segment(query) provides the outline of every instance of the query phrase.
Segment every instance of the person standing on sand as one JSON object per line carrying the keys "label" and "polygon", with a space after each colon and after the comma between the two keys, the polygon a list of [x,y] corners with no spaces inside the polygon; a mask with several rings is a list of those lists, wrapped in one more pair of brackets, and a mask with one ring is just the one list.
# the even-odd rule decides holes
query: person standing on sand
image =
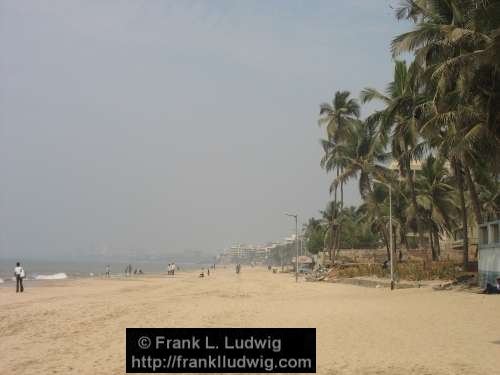
{"label": "person standing on sand", "polygon": [[106,278],[110,278],[110,265],[106,265],[106,270],[105,272]]}
{"label": "person standing on sand", "polygon": [[14,269],[14,273],[16,280],[16,293],[22,292],[24,291],[23,280],[24,276],[25,278],[25,272],[23,268],[20,264],[20,262],[16,262],[16,266]]}

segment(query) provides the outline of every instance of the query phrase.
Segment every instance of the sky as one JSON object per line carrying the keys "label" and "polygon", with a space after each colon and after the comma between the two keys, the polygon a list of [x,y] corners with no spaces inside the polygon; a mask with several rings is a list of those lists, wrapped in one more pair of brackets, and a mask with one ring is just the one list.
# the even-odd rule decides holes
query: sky
{"label": "sky", "polygon": [[[357,0],[192,1],[126,0],[68,0],[34,1],[0,0],[0,257],[62,257],[96,250],[113,254],[149,252],[164,253],[195,250],[213,254],[235,243],[263,243],[282,239],[294,231],[294,223],[284,212],[298,213],[300,224],[318,213],[328,203],[331,178],[319,166],[322,151],[318,143],[325,131],[317,126],[320,102],[331,101],[336,90],[350,90],[355,98],[367,86],[383,89],[392,77],[392,64],[389,46],[392,38],[410,26],[396,21],[389,1]],[[345,189],[346,204],[360,203],[355,181]]]}

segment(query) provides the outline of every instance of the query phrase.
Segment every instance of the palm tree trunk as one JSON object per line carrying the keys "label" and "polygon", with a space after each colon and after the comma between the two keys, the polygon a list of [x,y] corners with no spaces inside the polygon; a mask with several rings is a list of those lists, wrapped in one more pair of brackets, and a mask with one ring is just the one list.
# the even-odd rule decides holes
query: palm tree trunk
{"label": "palm tree trunk", "polygon": [[462,165],[460,160],[454,160],[455,174],[457,178],[461,208],[462,219],[463,229],[463,243],[464,259],[463,257],[464,265],[467,267],[469,259],[468,258],[468,250],[469,246],[468,235],[468,226],[467,213],[465,201],[464,184],[462,170]]}
{"label": "palm tree trunk", "polygon": [[390,259],[390,252],[388,236],[385,227],[382,231],[382,234],[384,242],[386,247],[387,255],[387,259]]}
{"label": "palm tree trunk", "polygon": [[337,227],[337,236],[336,241],[337,239],[336,252],[336,256],[338,256],[340,252],[341,246],[341,226],[340,223]]}
{"label": "palm tree trunk", "polygon": [[[341,206],[341,210],[342,210],[344,206],[343,205],[344,201],[343,192],[343,182],[341,182],[340,185],[340,192]],[[341,173],[343,173],[343,167],[341,167]]]}
{"label": "palm tree trunk", "polygon": [[472,204],[473,209],[475,218],[477,224],[482,224],[483,222],[481,211],[481,209],[479,199],[475,185],[472,178],[470,169],[466,166],[464,166],[465,175],[470,197]]}
{"label": "palm tree trunk", "polygon": [[[337,227],[338,234],[337,237],[337,255],[339,254],[341,245],[341,227],[340,223]],[[343,205],[343,182],[341,182],[340,185],[340,215],[342,215]],[[343,167],[339,167],[341,168],[341,173],[343,173]]]}
{"label": "palm tree trunk", "polygon": [[[334,198],[335,205],[335,209],[336,209],[337,199],[337,189],[338,189],[337,185],[335,185]],[[336,178],[338,181],[339,173],[340,175],[339,167],[337,167],[336,170]]]}
{"label": "palm tree trunk", "polygon": [[439,260],[440,258],[440,252],[439,235],[438,230],[434,230],[434,242],[437,252],[436,250],[437,255],[437,259],[435,260]]}
{"label": "palm tree trunk", "polygon": [[403,239],[405,249],[408,251],[409,250],[409,246],[408,239],[406,235],[406,228],[402,230],[401,234],[400,234]]}
{"label": "palm tree trunk", "polygon": [[407,250],[409,248],[407,247],[406,232],[405,225],[400,225],[399,234],[400,238],[399,245],[400,243],[399,254],[399,261],[402,262],[403,254],[403,248]]}
{"label": "palm tree trunk", "polygon": [[435,261],[437,260],[437,253],[435,245],[435,240],[433,235],[434,229],[432,224],[431,223],[429,230],[429,238],[431,249],[432,256],[432,260]]}
{"label": "palm tree trunk", "polygon": [[[336,234],[337,236],[336,229],[336,221],[337,193],[337,187],[335,187],[335,191],[334,202],[332,202],[331,213],[331,230],[330,255],[330,259],[333,265],[335,254]],[[338,174],[338,167],[337,169],[337,176]]]}
{"label": "palm tree trunk", "polygon": [[424,247],[423,238],[423,232],[420,220],[418,213],[418,206],[416,198],[416,194],[414,180],[414,173],[411,169],[410,164],[408,164],[407,169],[407,177],[408,175],[407,181],[410,188],[411,199],[412,205],[414,211],[417,229],[418,237],[418,245],[420,248]]}
{"label": "palm tree trunk", "polygon": [[330,234],[329,255],[330,261],[333,261],[333,253],[332,255],[333,249],[333,240],[334,232],[333,225],[332,225]]}
{"label": "palm tree trunk", "polygon": [[330,259],[333,265],[335,261],[336,250],[337,234],[337,230],[335,226],[335,223],[333,223],[332,226],[332,231],[331,246]]}

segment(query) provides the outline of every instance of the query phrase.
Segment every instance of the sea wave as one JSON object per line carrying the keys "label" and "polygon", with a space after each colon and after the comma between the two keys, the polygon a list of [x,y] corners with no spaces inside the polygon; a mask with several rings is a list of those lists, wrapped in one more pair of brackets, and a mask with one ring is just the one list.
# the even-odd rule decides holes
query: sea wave
{"label": "sea wave", "polygon": [[55,273],[57,274],[45,275],[37,275],[33,278],[36,280],[54,280],[67,279],[68,277],[66,273]]}

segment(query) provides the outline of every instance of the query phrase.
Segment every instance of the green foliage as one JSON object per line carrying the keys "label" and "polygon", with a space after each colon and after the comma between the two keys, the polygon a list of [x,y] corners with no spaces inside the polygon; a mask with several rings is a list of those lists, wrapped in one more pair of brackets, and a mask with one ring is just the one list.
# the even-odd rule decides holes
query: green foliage
{"label": "green foliage", "polygon": [[[378,101],[383,107],[369,115],[364,121],[359,120],[360,109],[357,100],[350,98],[349,91],[337,91],[333,100],[320,106],[320,125],[325,125],[327,138],[320,141],[324,154],[320,165],[328,173],[335,172],[329,191],[335,195],[330,208],[323,212],[325,240],[331,240],[327,247],[333,248],[340,237],[340,247],[356,247],[363,243],[374,245],[382,241],[389,247],[389,206],[387,188],[376,184],[376,179],[392,187],[392,215],[395,246],[412,247],[407,234],[418,232],[418,245],[422,246],[425,232],[430,243],[434,260],[439,257],[439,238],[461,230],[464,234],[464,255],[468,254],[468,227],[478,223],[500,217],[500,0],[402,0],[395,8],[395,18],[408,20],[414,24],[411,30],[395,37],[391,45],[394,58],[401,54],[413,54],[411,63],[395,60],[393,79],[382,92],[375,88],[365,88],[360,95],[360,102]],[[358,210],[343,210],[342,186],[351,179],[357,179],[363,201]],[[319,235],[311,231],[312,248],[317,248]],[[336,198],[339,186],[341,191],[340,206]],[[422,167],[415,171],[414,165]]]}
{"label": "green foliage", "polygon": [[293,257],[295,257],[296,251],[296,242],[292,242],[294,243],[282,244],[277,246],[271,250],[271,260],[273,265],[279,266],[283,266],[291,263]]}
{"label": "green foliage", "polygon": [[372,232],[370,227],[363,222],[361,212],[354,207],[349,207],[342,210],[340,217],[340,221],[341,225],[340,230],[340,237],[341,249],[358,248],[374,248],[379,246],[380,240],[380,236]]}
{"label": "green foliage", "polygon": [[[339,210],[337,214],[337,221],[340,225],[340,248],[348,249],[355,248],[371,248],[378,247],[380,242],[380,236],[372,232],[370,226],[363,222],[363,213],[352,206]],[[323,219],[310,218],[308,223],[304,227],[304,234],[307,251],[312,254],[316,254],[324,249],[329,240],[332,214],[332,204],[330,203],[325,211],[321,211]]]}
{"label": "green foliage", "polygon": [[320,230],[313,232],[311,236],[307,239],[306,248],[309,253],[313,254],[317,254],[324,249],[324,230]]}

